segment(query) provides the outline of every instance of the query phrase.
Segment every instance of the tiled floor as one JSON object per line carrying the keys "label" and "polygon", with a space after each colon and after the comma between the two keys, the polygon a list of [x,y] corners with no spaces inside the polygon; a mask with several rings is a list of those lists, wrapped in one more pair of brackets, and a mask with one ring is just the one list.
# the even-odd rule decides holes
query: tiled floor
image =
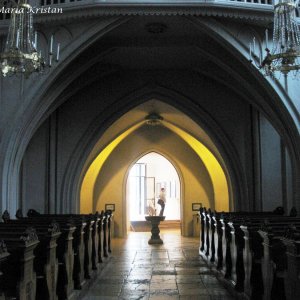
{"label": "tiled floor", "polygon": [[161,237],[164,241],[164,245],[148,245],[148,240],[151,233],[130,233],[127,239],[114,239],[112,243],[112,254],[110,258],[102,264],[101,271],[96,280],[90,287],[83,300],[104,300],[108,299],[141,300],[147,299],[156,300],[178,299],[221,300],[226,300],[233,299],[226,290],[218,281],[206,266],[205,262],[198,255],[199,239],[195,238],[185,238],[181,237],[179,231],[161,231]]}

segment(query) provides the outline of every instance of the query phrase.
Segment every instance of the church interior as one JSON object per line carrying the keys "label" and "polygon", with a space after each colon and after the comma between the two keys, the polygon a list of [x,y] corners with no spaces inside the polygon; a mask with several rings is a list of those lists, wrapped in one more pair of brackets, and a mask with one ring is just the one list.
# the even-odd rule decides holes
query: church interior
{"label": "church interior", "polygon": [[0,215],[0,300],[131,299],[211,299],[293,300],[300,298],[300,138],[300,31],[299,2],[292,0],[212,0],[142,0],[0,0]]}

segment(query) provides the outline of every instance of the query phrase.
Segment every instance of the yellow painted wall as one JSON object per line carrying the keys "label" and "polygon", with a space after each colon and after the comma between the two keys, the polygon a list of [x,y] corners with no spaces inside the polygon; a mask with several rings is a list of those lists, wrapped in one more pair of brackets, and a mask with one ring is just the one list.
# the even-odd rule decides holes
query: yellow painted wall
{"label": "yellow painted wall", "polygon": [[215,202],[214,206],[215,210],[220,211],[229,211],[229,193],[227,180],[224,172],[221,166],[215,156],[211,153],[209,149],[202,144],[202,143],[186,132],[173,124],[168,122],[164,122],[164,125],[169,128],[181,137],[185,142],[189,144],[192,149],[196,152],[199,157],[203,162],[209,173],[213,184]]}
{"label": "yellow painted wall", "polygon": [[123,236],[126,232],[126,201],[125,196],[126,178],[131,164],[142,155],[152,150],[156,151],[169,157],[176,166],[181,175],[182,187],[182,233],[187,236],[192,235],[192,217],[193,213],[191,209],[192,203],[197,202],[201,202],[204,206],[214,208],[219,211],[228,211],[229,207],[229,197],[227,181],[224,173],[220,165],[217,160],[209,150],[199,141],[183,130],[169,122],[164,122],[164,126],[160,126],[152,127],[138,123],[126,131],[121,134],[106,147],[97,157],[91,165],[84,178],[81,190],[81,212],[86,213],[104,210],[106,203],[114,203],[116,206],[115,217],[115,236]]}
{"label": "yellow painted wall", "polygon": [[118,144],[132,132],[141,125],[140,124],[136,124],[121,134],[107,145],[100,153],[92,163],[87,171],[83,180],[80,192],[80,213],[89,213],[93,211],[94,203],[93,197],[93,193],[95,181],[104,163],[109,156]]}
{"label": "yellow painted wall", "polygon": [[105,163],[100,174],[95,183],[94,195],[95,205],[95,210],[103,210],[105,203],[116,203],[115,220],[115,232],[116,236],[122,236],[125,230],[126,224],[124,217],[127,209],[125,198],[124,200],[127,173],[132,163],[142,155],[149,151],[154,150],[169,157],[176,167],[180,174],[183,185],[182,193],[183,197],[182,213],[183,229],[183,235],[192,235],[192,217],[194,213],[191,208],[193,202],[201,202],[208,207],[213,207],[214,203],[214,195],[212,183],[209,175],[204,165],[195,152],[177,135],[165,127],[153,127],[143,126],[120,143]]}

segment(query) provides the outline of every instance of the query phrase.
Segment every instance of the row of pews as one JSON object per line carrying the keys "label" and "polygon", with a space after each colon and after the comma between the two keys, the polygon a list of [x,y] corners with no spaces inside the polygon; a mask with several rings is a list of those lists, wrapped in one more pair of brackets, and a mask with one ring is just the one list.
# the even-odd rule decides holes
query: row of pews
{"label": "row of pews", "polygon": [[209,209],[201,208],[199,213],[201,221],[200,240],[200,244],[199,253],[216,272],[223,281],[229,286],[234,288],[236,292],[236,296],[241,299],[288,300],[300,299],[300,219],[295,208],[292,209],[289,216],[283,215],[283,208],[279,207],[274,212],[239,212],[221,213],[213,212]]}
{"label": "row of pews", "polygon": [[16,299],[21,300],[32,300],[36,299],[51,300],[60,300],[71,299],[74,295],[74,290],[80,290],[91,277],[95,271],[111,251],[111,234],[112,212],[108,211],[89,215],[75,214],[41,214],[31,209],[24,218],[20,210],[16,214],[16,219],[12,220],[6,210],[2,216],[3,221],[0,225],[0,300]]}

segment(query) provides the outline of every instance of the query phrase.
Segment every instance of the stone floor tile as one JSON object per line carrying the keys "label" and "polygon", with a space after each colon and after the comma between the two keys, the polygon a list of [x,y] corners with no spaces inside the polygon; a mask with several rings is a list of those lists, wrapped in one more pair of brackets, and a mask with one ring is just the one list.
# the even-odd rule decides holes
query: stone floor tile
{"label": "stone floor tile", "polygon": [[148,245],[149,233],[137,233],[129,234],[127,239],[112,239],[112,255],[99,266],[98,272],[99,276],[89,288],[81,299],[86,300],[151,300],[166,300],[170,299],[179,300],[228,300],[233,299],[210,271],[206,264],[198,254],[199,242],[199,238],[189,238],[181,237],[179,232],[171,232],[165,231],[160,235],[165,243],[161,245]]}
{"label": "stone floor tile", "polygon": [[123,293],[124,292],[129,291],[127,292],[139,290],[140,291],[149,291],[150,283],[125,283],[122,288]]}
{"label": "stone floor tile", "polygon": [[198,295],[199,299],[201,299],[200,297],[204,296],[209,298],[210,296],[206,290],[204,289],[192,288],[190,289],[182,289],[180,290],[179,288],[179,294],[180,296],[184,296],[188,295],[189,296],[194,295],[192,296],[197,295]]}
{"label": "stone floor tile", "polygon": [[180,284],[197,283],[203,285],[201,286],[205,287],[200,276],[190,275],[177,275],[176,277],[176,281],[179,285]]}
{"label": "stone floor tile", "polygon": [[176,267],[187,268],[197,268],[204,267],[207,265],[202,262],[204,261],[195,261],[185,260],[187,261],[183,261],[177,264],[176,263]]}
{"label": "stone floor tile", "polygon": [[129,273],[129,275],[139,274],[143,275],[148,274],[152,274],[152,268],[142,268],[138,266],[137,267],[132,269]]}
{"label": "stone floor tile", "polygon": [[125,280],[126,276],[125,278],[122,276],[112,276],[110,277],[105,277],[100,279],[102,280],[98,280],[103,284],[115,284],[120,283],[122,284]]}
{"label": "stone floor tile", "polygon": [[126,276],[128,275],[130,271],[121,271],[113,270],[115,271],[110,271],[105,273],[108,274],[111,276],[117,275],[120,276],[120,275],[122,276]]}
{"label": "stone floor tile", "polygon": [[147,300],[149,299],[149,295],[148,293],[140,294],[136,292],[130,292],[132,293],[124,294],[120,294],[119,298],[117,299],[122,300]]}
{"label": "stone floor tile", "polygon": [[150,294],[150,295],[149,299],[154,300],[179,300],[179,295],[174,295],[160,294],[162,295],[158,294]]}
{"label": "stone floor tile", "polygon": [[223,295],[219,296],[210,296],[210,299],[213,300],[232,300],[233,298],[233,297],[229,295],[225,296],[226,295]]}
{"label": "stone floor tile", "polygon": [[153,268],[158,269],[165,269],[170,267],[169,263],[162,263],[156,262],[152,262],[152,264]]}
{"label": "stone floor tile", "polygon": [[171,275],[175,276],[176,275],[176,271],[174,270],[165,270],[167,271],[161,270],[153,270],[152,274],[155,275],[162,275],[160,276],[167,275]]}
{"label": "stone floor tile", "polygon": [[157,249],[156,250],[152,250],[151,253],[153,257],[153,255],[164,256],[168,256],[168,252],[165,248],[165,250],[161,250]]}
{"label": "stone floor tile", "polygon": [[117,300],[120,298],[116,296],[92,296],[88,295],[90,296],[85,296],[85,297],[81,299],[83,300]]}
{"label": "stone floor tile", "polygon": [[209,287],[213,286],[219,286],[221,285],[217,278],[216,278],[212,275],[201,275],[200,273],[200,276],[202,280],[206,287],[211,286]]}
{"label": "stone floor tile", "polygon": [[211,300],[211,297],[208,295],[179,295],[179,299],[182,300]]}
{"label": "stone floor tile", "polygon": [[198,268],[199,274],[205,273],[203,274],[207,273],[211,273],[211,272],[210,268],[206,267],[200,267]]}
{"label": "stone floor tile", "polygon": [[168,264],[170,260],[169,261],[169,257],[160,257],[152,256],[151,258],[151,262],[156,262],[164,264]]}
{"label": "stone floor tile", "polygon": [[171,271],[169,272],[175,271],[175,267],[169,265],[171,264],[168,263],[162,263],[156,264],[158,263],[153,263],[153,271]]}
{"label": "stone floor tile", "polygon": [[161,264],[159,263],[165,264],[169,264],[169,259],[154,258],[153,259],[152,257],[151,262]]}
{"label": "stone floor tile", "polygon": [[185,261],[185,259],[181,257],[177,257],[169,256],[169,261],[172,262],[177,265],[178,264],[179,264]]}
{"label": "stone floor tile", "polygon": [[173,275],[152,275],[151,279],[151,283],[159,283],[164,284],[169,282],[172,281],[175,283],[176,281],[176,277]]}
{"label": "stone floor tile", "polygon": [[168,282],[166,283],[161,284],[163,283],[157,283],[159,282],[155,283],[156,282],[152,283],[151,281],[150,286],[150,291],[154,291],[171,290],[177,290],[177,285],[175,281],[171,283]]}
{"label": "stone floor tile", "polygon": [[197,288],[199,288],[203,289],[203,284],[200,284],[196,282],[192,283],[178,283],[178,288],[181,289]]}
{"label": "stone floor tile", "polygon": [[164,289],[166,290],[159,290],[151,291],[150,289],[150,297],[158,296],[162,297],[166,297],[179,296],[178,291],[177,289],[170,290]]}
{"label": "stone floor tile", "polygon": [[96,297],[102,295],[100,296],[107,297],[118,297],[120,293],[120,291],[108,290],[99,289],[93,288],[95,289],[90,290],[87,296],[85,297]]}
{"label": "stone floor tile", "polygon": [[150,274],[132,274],[134,275],[130,275],[125,279],[125,283],[126,282],[138,281],[136,282],[144,281],[144,282],[148,281],[150,282],[152,275]]}
{"label": "stone floor tile", "polygon": [[209,296],[207,289],[205,289],[202,283],[198,284],[199,283],[190,283],[186,284],[178,283],[178,288],[180,296],[181,295],[207,295]]}
{"label": "stone floor tile", "polygon": [[181,274],[182,275],[184,274],[189,275],[187,274],[198,275],[199,273],[199,272],[198,268],[189,268],[179,267],[175,267],[177,275]]}
{"label": "stone floor tile", "polygon": [[223,296],[227,296],[229,297],[230,295],[228,291],[224,288],[215,288],[211,289],[210,287],[210,289],[208,288],[207,290],[210,295],[213,296],[219,296],[219,297]]}
{"label": "stone floor tile", "polygon": [[144,270],[144,272],[147,271],[151,272],[153,265],[152,261],[147,263],[134,263],[134,265],[132,269],[132,271],[141,272]]}
{"label": "stone floor tile", "polygon": [[131,271],[140,272],[144,271],[144,272],[148,271],[146,272],[152,272],[153,267],[152,263],[134,263],[131,269]]}
{"label": "stone floor tile", "polygon": [[146,258],[141,258],[137,259],[134,259],[135,264],[138,265],[148,265],[146,264],[150,265],[152,263],[152,259],[150,258],[144,259]]}
{"label": "stone floor tile", "polygon": [[147,276],[135,277],[128,277],[124,280],[124,284],[130,283],[131,284],[135,283],[138,284],[143,284],[150,283],[151,279],[151,275]]}
{"label": "stone floor tile", "polygon": [[102,283],[102,281],[97,281],[99,282],[95,282],[94,287],[95,288],[100,289],[115,290],[113,291],[121,290],[122,284],[119,283],[115,284],[117,283],[110,284],[106,283]]}
{"label": "stone floor tile", "polygon": [[217,278],[211,273],[212,274],[200,274],[200,276],[204,279],[202,280],[211,281],[215,281],[219,282]]}

